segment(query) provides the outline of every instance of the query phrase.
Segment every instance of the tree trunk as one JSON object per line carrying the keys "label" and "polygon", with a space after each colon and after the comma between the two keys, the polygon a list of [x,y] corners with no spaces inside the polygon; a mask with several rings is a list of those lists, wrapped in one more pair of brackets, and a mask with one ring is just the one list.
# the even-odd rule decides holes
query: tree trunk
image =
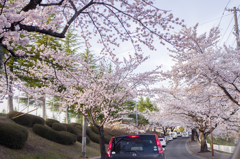
{"label": "tree trunk", "polygon": [[105,143],[104,140],[104,131],[103,126],[99,127],[98,127],[100,138],[100,145],[101,159],[105,159],[106,157]]}
{"label": "tree trunk", "polygon": [[200,141],[201,145],[200,152],[208,152],[208,150],[206,140],[204,133],[205,132],[201,132],[200,130],[200,138],[201,140]]}
{"label": "tree trunk", "polygon": [[[8,106],[9,110],[8,108],[9,112],[14,110],[13,107],[13,96],[12,95],[8,95]],[[10,94],[13,94],[12,89],[13,78],[14,77],[10,76],[9,81],[9,90]],[[13,72],[13,67],[10,67],[10,71]]]}
{"label": "tree trunk", "polygon": [[167,128],[165,127],[166,128],[163,127],[164,136],[166,136],[166,132]]}
{"label": "tree trunk", "polygon": [[195,133],[196,129],[192,129],[191,140],[192,141],[194,141],[194,136],[196,132]]}

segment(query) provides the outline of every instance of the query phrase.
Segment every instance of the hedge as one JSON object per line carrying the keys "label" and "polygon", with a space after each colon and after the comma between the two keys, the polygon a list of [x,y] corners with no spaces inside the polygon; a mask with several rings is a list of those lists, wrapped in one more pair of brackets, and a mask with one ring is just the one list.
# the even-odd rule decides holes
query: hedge
{"label": "hedge", "polygon": [[67,127],[64,125],[60,123],[53,123],[52,128],[53,130],[60,131],[67,131]]}
{"label": "hedge", "polygon": [[46,119],[46,125],[49,125],[47,126],[52,127],[53,123],[60,123],[60,122],[54,119]]}
{"label": "hedge", "polygon": [[[76,135],[77,137],[77,141],[82,142],[82,129],[81,124],[75,123],[74,124],[72,123],[68,124],[62,124],[67,127],[67,131],[71,133]],[[90,139],[86,134],[86,143],[89,144],[91,140]],[[75,124],[75,128],[74,126]]]}
{"label": "hedge", "polygon": [[99,134],[99,130],[96,128],[98,127],[96,127],[92,125],[90,126],[91,130],[97,134]]}
{"label": "hedge", "polygon": [[67,145],[71,145],[75,143],[77,139],[77,136],[68,132],[64,131],[56,131],[46,126],[38,124],[35,124],[33,127],[33,132],[42,137],[58,143]]}
{"label": "hedge", "polygon": [[92,132],[91,128],[87,126],[86,129],[86,133],[90,138],[90,133]]}
{"label": "hedge", "polygon": [[99,139],[100,140],[99,134],[97,134],[92,131],[91,131],[89,135],[88,135],[91,140],[92,141],[96,143],[100,143]]}
{"label": "hedge", "polygon": [[69,124],[75,127],[79,126],[82,127],[82,125],[78,123],[71,123]]}
{"label": "hedge", "polygon": [[82,127],[77,125],[77,126],[74,127],[82,131]]}
{"label": "hedge", "polygon": [[[82,135],[79,135],[77,138],[77,142],[78,140],[81,144],[82,142]],[[89,144],[91,140],[90,139],[87,135],[86,137],[86,144]]]}
{"label": "hedge", "polygon": [[[86,127],[86,133],[93,142],[98,143],[99,143],[100,138],[98,129],[94,126],[89,126],[91,127]],[[108,144],[109,143],[112,136],[113,135],[110,135],[106,132],[104,130],[104,142]],[[69,124],[73,126],[81,131],[82,131],[82,125],[77,123],[71,123]],[[78,141],[81,142],[82,140],[82,139],[79,135],[78,137]]]}
{"label": "hedge", "polygon": [[[38,116],[33,115],[29,114],[24,114],[23,116],[22,113],[23,115],[23,113],[15,111],[11,111],[8,113],[8,117],[14,121],[18,124],[23,125],[28,127],[32,127],[35,124],[40,124],[44,125],[45,123],[44,119]],[[18,115],[22,115],[22,116],[20,116],[16,118],[12,119],[12,117],[16,116],[14,115],[18,116]],[[17,115],[15,114],[19,114]]]}
{"label": "hedge", "polygon": [[112,137],[112,136],[105,134],[104,135],[104,141],[107,145],[109,143]]}
{"label": "hedge", "polygon": [[82,131],[76,128],[72,125],[68,124],[62,124],[67,128],[67,132],[74,134],[77,136],[81,135],[82,133]]}
{"label": "hedge", "polygon": [[[96,143],[100,143],[100,135],[95,133],[93,131],[89,134],[89,138],[92,139],[90,140]],[[104,141],[107,145],[109,143],[112,136],[105,134],[104,135]]]}
{"label": "hedge", "polygon": [[7,147],[16,149],[20,149],[24,146],[26,141],[27,141],[28,135],[28,130],[25,128],[16,124],[12,123],[0,123],[0,144],[7,146]]}

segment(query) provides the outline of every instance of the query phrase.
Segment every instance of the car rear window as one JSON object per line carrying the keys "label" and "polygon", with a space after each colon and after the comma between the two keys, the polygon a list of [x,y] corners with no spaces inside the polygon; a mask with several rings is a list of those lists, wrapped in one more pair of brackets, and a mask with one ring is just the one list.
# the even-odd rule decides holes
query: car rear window
{"label": "car rear window", "polygon": [[118,154],[125,151],[125,152],[128,151],[128,152],[130,151],[147,152],[153,152],[153,151],[157,152],[157,148],[155,136],[153,135],[140,135],[140,136],[133,138],[127,136],[125,137],[120,137],[114,138],[113,143],[113,147],[112,151],[115,151],[116,154]]}

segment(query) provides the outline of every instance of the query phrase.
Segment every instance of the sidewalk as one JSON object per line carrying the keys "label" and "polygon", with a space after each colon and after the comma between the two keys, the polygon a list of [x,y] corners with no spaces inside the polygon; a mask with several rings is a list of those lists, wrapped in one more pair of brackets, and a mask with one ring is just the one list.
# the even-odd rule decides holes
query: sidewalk
{"label": "sidewalk", "polygon": [[231,155],[231,154],[219,152],[215,150],[214,151],[214,156],[212,156],[212,152],[211,151],[207,152],[198,153],[200,152],[200,144],[197,140],[196,138],[195,141],[190,141],[190,138],[187,142],[188,149],[189,149],[192,154],[203,158],[210,159],[230,159]]}

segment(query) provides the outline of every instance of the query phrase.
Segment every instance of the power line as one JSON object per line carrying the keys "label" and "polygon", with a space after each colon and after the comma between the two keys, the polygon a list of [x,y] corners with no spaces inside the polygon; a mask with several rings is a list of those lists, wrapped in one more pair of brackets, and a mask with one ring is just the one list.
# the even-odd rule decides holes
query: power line
{"label": "power line", "polygon": [[218,25],[218,27],[219,27],[223,16],[225,11],[226,6],[227,7],[231,0],[229,0],[223,11],[220,21]]}
{"label": "power line", "polygon": [[233,16],[229,24],[228,25],[227,29],[226,30],[219,43],[220,44],[224,37],[231,23],[233,19]]}
{"label": "power line", "polygon": [[[220,17],[207,22],[203,23],[199,25],[197,26],[199,26],[212,22],[224,17],[226,17],[230,15],[232,15],[232,13],[230,13],[226,15]],[[131,50],[134,50],[134,48],[130,48],[132,49],[128,49],[124,51],[120,52],[115,55],[118,55],[124,53]],[[160,40],[156,40],[154,41],[158,41]]]}
{"label": "power line", "polygon": [[[209,23],[213,21],[215,21],[221,18],[221,17],[214,19],[210,21],[200,24],[199,26]],[[231,15],[231,14],[232,13],[228,14],[222,17],[225,17]]]}
{"label": "power line", "polygon": [[227,42],[230,36],[231,35],[232,35],[234,27],[233,27],[229,34],[229,35],[226,41]]}

